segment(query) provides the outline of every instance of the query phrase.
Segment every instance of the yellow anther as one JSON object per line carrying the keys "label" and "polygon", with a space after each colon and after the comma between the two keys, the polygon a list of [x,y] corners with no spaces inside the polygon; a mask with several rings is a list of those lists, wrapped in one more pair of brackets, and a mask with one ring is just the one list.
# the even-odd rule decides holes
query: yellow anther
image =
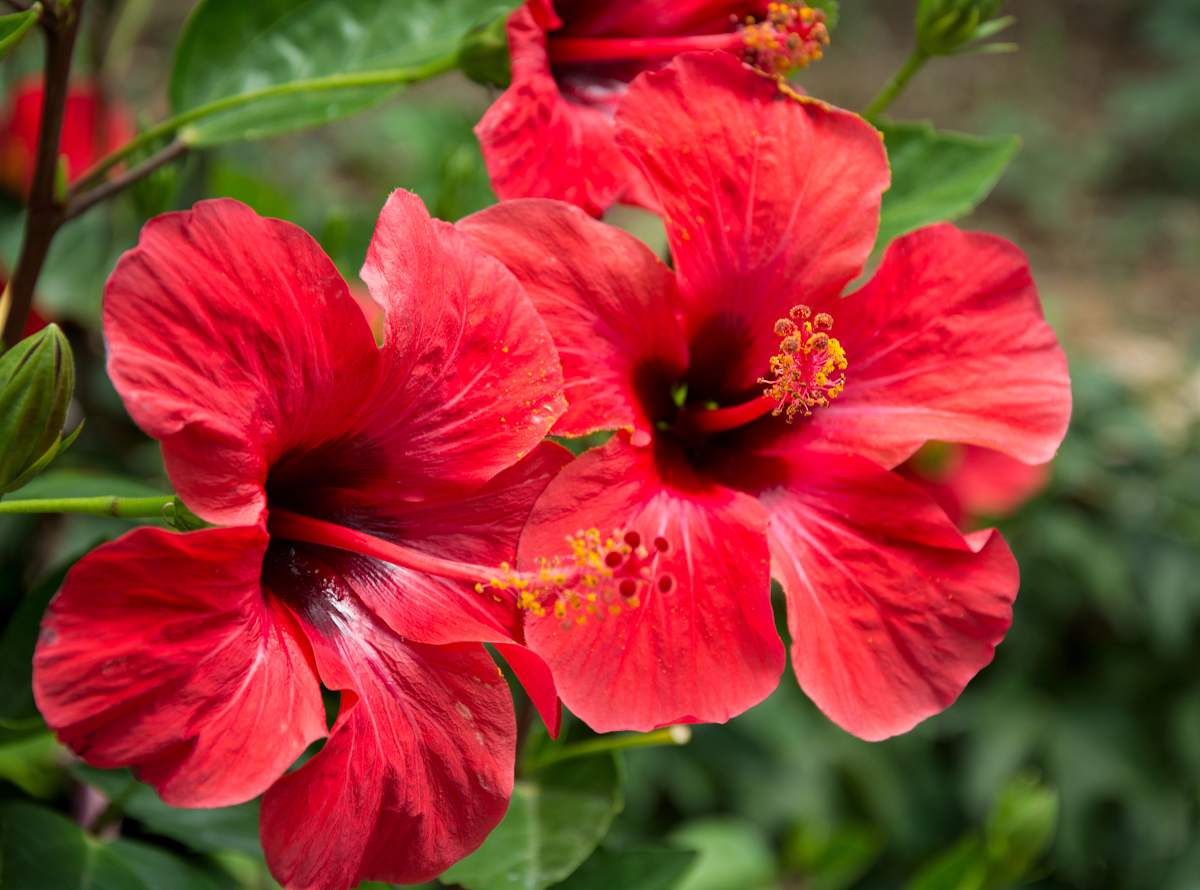
{"label": "yellow anther", "polygon": [[[766,385],[764,395],[777,403],[772,413],[776,416],[784,415],[790,424],[798,416],[810,416],[814,408],[826,406],[843,392],[845,385],[844,371],[849,367],[845,351],[838,339],[831,335],[834,321],[831,315],[823,312],[813,315],[810,308],[802,304],[792,307],[789,313],[790,321],[800,323],[793,333],[784,336],[780,343],[780,351],[769,361],[771,377],[759,378],[759,382]],[[774,328],[778,332],[786,319],[781,319]]]}

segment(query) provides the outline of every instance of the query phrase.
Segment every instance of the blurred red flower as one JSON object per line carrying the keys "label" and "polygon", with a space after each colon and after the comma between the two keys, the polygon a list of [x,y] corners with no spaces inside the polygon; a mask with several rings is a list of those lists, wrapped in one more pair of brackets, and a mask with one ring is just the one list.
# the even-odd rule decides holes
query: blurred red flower
{"label": "blurred red flower", "polygon": [[1016,511],[1045,487],[1051,477],[1049,464],[1030,465],[993,450],[967,445],[931,443],[898,468],[899,472],[925,489],[960,527],[983,517],[1004,517]]}
{"label": "blurred red flower", "polygon": [[[73,182],[97,162],[133,138],[134,128],[131,116],[124,107],[106,100],[94,84],[82,83],[72,86],[67,98],[59,154],[65,158],[68,181]],[[20,82],[9,95],[0,133],[0,185],[23,197],[27,195],[33,178],[41,119],[44,89],[40,76]]]}
{"label": "blurred red flower", "polygon": [[[560,370],[548,332],[514,277],[450,226],[429,218],[418,198],[398,191],[384,207],[362,275],[374,300],[388,311],[382,347],[334,266],[310,237],[290,223],[262,218],[234,200],[215,200],[150,222],[107,284],[104,312],[110,375],[135,421],[161,444],[168,473],[187,506],[216,527],[184,534],[142,527],[91,553],[74,568],[47,612],[35,659],[35,690],[40,709],[63,742],[97,767],[130,766],[171,805],[201,808],[234,804],[263,793],[262,836],[270,869],[285,886],[345,890],[366,878],[405,883],[428,880],[477,846],[505,812],[513,781],[515,731],[510,692],[481,641],[495,642],[553,725],[558,705],[543,664],[520,645],[520,616],[511,599],[478,596],[468,566],[515,558],[517,536],[537,495],[566,459],[560,447],[539,443],[563,409]],[[337,721],[327,731],[321,686],[341,693]],[[323,748],[296,771],[286,772],[312,742],[328,736]]]}
{"label": "blurred red flower", "polygon": [[460,222],[459,227],[518,274],[550,328],[562,357],[569,408],[554,429],[567,437],[618,428],[608,444],[584,453],[554,480],[536,506],[520,545],[519,567],[546,566],[585,515],[596,528],[634,531],[638,570],[613,588],[566,598],[550,587],[527,616],[527,639],[551,666],[565,705],[598,730],[726,720],[766,697],[785,663],[769,594],[772,574],[786,592],[794,669],[801,685],[831,719],[859,737],[881,740],[948,706],[986,663],[1009,627],[1019,572],[1005,542],[991,530],[963,536],[932,499],[891,470],[929,440],[961,441],[1001,451],[1032,464],[1050,460],[1069,423],[1070,391],[1065,358],[1042,313],[1025,257],[1005,240],[937,224],[897,240],[870,283],[842,299],[872,250],[889,169],[879,134],[858,117],[788,92],[724,53],[687,54],[634,82],[616,114],[617,140],[645,173],[666,221],[674,272],[634,238],[558,201],[526,200],[504,203]]}
{"label": "blurred red flower", "polygon": [[512,83],[476,127],[494,188],[501,198],[546,197],[566,200],[597,216],[617,201],[654,208],[653,193],[615,141],[613,114],[630,81],[643,71],[657,69],[685,50],[725,50],[771,73],[785,73],[819,57],[828,39],[823,14],[802,3],[761,0],[529,0],[511,16],[508,27],[512,64]]}

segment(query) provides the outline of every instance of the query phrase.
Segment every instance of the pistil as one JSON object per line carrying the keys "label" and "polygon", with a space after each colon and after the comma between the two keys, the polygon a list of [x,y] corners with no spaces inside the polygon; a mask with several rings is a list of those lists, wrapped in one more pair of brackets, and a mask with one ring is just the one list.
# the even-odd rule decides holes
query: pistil
{"label": "pistil", "polygon": [[584,624],[590,616],[600,619],[640,605],[641,598],[651,590],[667,595],[674,590],[675,582],[671,575],[658,571],[658,560],[671,549],[666,539],[658,535],[645,545],[639,532],[617,530],[609,537],[592,528],[565,538],[571,555],[537,558],[535,572],[516,571],[507,562],[494,567],[443,558],[354,529],[279,508],[269,510],[268,531],[275,538],[333,548],[377,559],[395,566],[441,578],[471,583],[479,594],[510,592],[517,607],[540,617],[551,614],[568,624]]}

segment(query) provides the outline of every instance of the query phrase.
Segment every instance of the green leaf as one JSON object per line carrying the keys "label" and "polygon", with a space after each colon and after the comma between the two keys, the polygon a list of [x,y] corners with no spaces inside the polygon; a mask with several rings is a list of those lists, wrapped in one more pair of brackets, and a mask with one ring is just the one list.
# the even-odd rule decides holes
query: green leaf
{"label": "green leaf", "polygon": [[440,879],[443,883],[458,884],[470,890],[540,890],[567,877],[595,850],[623,805],[620,764],[613,754],[576,759],[536,771],[530,778],[517,781],[507,815],[477,851],[448,870]]}
{"label": "green leaf", "polygon": [[163,803],[153,789],[133,779],[127,770],[108,771],[79,764],[71,768],[79,779],[99,789],[111,798],[123,797],[125,813],[142,824],[148,832],[174,839],[199,852],[235,851],[262,856],[258,832],[259,805],[257,801],[230,807],[210,809],[177,809]]}
{"label": "green leaf", "polygon": [[984,890],[988,885],[988,863],[986,851],[982,842],[976,836],[969,836],[937,857],[920,870],[914,878],[904,885],[904,890]]}
{"label": "green leaf", "polygon": [[879,125],[883,133],[892,170],[892,186],[884,195],[877,246],[884,246],[897,236],[934,222],[957,219],[968,214],[988,196],[1020,146],[1019,136],[985,138],[936,130],[928,123],[884,123]]}
{"label": "green leaf", "polygon": [[992,865],[992,881],[1000,887],[1025,878],[1040,856],[1045,852],[1054,836],[1058,813],[1058,797],[1054,791],[1046,788],[1033,776],[1021,776],[1010,781],[1001,794],[989,815],[985,833],[988,855]]}
{"label": "green leaf", "polygon": [[137,876],[147,890],[228,890],[230,883],[229,875],[212,865],[189,862],[158,848],[142,842],[120,839],[109,844],[108,849],[120,862]]}
{"label": "green leaf", "polygon": [[0,16],[0,60],[9,54],[22,40],[26,34],[39,20],[41,12],[41,4],[38,4],[26,11]]}
{"label": "green leaf", "polygon": [[555,886],[555,890],[610,890],[615,887],[624,890],[674,890],[697,859],[697,855],[694,851],[663,845],[646,845],[620,849],[600,848],[573,874],[565,881]]}
{"label": "green leaf", "polygon": [[61,749],[50,732],[42,732],[22,739],[0,742],[0,778],[12,783],[33,797],[46,798],[53,796],[63,785],[63,773],[59,764]]}
{"label": "green leaf", "polygon": [[428,74],[455,67],[459,40],[474,26],[491,18],[508,5],[497,0],[406,0],[405,4],[376,0],[201,0],[188,22],[176,52],[169,93],[172,112],[177,116],[229,99],[237,106],[199,119],[180,133],[193,146],[258,138],[326,123],[366,108],[390,96],[403,86],[405,78],[371,75],[428,68]]}
{"label": "green leaf", "polygon": [[123,840],[104,842],[88,836],[77,825],[58,813],[24,802],[11,801],[0,804],[0,885],[9,890],[161,890],[226,890],[230,877],[212,866],[190,863],[144,843]]}
{"label": "green leaf", "polygon": [[671,833],[670,840],[679,846],[698,850],[698,859],[681,884],[678,890],[757,890],[774,886],[776,869],[773,854],[760,830],[750,822],[732,818],[716,818],[693,822]]}
{"label": "green leaf", "polygon": [[852,823],[822,830],[803,823],[792,832],[785,846],[785,862],[794,870],[805,875],[806,886],[814,890],[849,890],[867,871],[878,858],[883,849],[884,839],[879,830],[868,824]]}
{"label": "green leaf", "polygon": [[86,836],[79,827],[60,814],[25,802],[10,801],[0,804],[0,887],[9,890],[147,890],[135,872],[125,865],[104,845]]}

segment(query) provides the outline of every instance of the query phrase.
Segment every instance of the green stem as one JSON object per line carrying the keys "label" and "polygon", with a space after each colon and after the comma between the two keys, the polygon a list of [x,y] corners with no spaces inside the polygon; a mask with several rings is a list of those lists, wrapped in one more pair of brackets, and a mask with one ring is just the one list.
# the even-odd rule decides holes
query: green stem
{"label": "green stem", "polygon": [[101,496],[96,497],[35,499],[0,501],[0,515],[9,514],[74,513],[131,519],[142,518],[164,518],[167,510],[174,505],[174,496],[137,497]]}
{"label": "green stem", "polygon": [[625,733],[599,737],[585,741],[554,748],[535,758],[526,765],[527,770],[534,771],[556,763],[606,752],[636,748],[667,746],[683,746],[691,740],[691,731],[688,726],[673,726],[648,733]]}
{"label": "green stem", "polygon": [[909,81],[923,66],[930,57],[919,49],[915,49],[902,67],[873,100],[868,105],[862,115],[869,120],[873,120],[885,111],[904,89]]}
{"label": "green stem", "polygon": [[184,127],[203,118],[265,100],[299,94],[379,86],[392,86],[416,83],[453,70],[459,65],[456,52],[421,65],[348,74],[340,74],[311,79],[294,81],[222,98],[177,114],[144,131],[127,144],[104,158],[89,170],[75,185],[72,193],[77,194],[102,179],[108,170],[155,142],[173,136]]}

